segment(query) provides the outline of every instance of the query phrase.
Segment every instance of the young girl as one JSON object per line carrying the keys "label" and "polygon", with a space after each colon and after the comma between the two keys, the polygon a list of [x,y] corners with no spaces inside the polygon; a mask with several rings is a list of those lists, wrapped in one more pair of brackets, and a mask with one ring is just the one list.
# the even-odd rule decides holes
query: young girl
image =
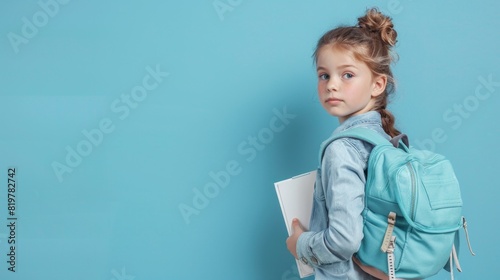
{"label": "young girl", "polygon": [[[394,126],[394,117],[386,108],[389,95],[394,91],[394,81],[390,66],[394,59],[391,49],[395,44],[397,35],[390,18],[382,14],[376,9],[370,9],[363,17],[359,18],[357,26],[339,27],[328,32],[320,38],[314,56],[317,67],[319,101],[327,113],[338,118],[340,125],[332,134],[338,133],[352,127],[366,127],[376,131],[388,139],[401,133]],[[359,140],[348,138],[342,138],[334,141],[327,147],[316,182],[312,214],[310,224],[310,231],[305,232],[301,227],[299,221],[295,219],[293,223],[294,233],[287,240],[287,246],[293,256],[301,261],[315,267],[315,279],[352,279],[356,280],[371,279],[379,279],[365,272],[356,262],[355,256],[363,237],[363,227],[364,191],[366,180],[367,159],[373,146]]]}

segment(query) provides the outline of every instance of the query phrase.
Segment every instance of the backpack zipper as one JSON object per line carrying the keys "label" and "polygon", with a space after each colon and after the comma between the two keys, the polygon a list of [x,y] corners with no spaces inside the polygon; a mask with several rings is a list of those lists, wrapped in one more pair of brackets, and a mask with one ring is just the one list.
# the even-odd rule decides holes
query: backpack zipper
{"label": "backpack zipper", "polygon": [[409,162],[405,165],[407,165],[411,175],[411,181],[412,191],[411,206],[410,210],[412,221],[415,217],[415,210],[416,192],[416,183],[415,174],[412,163],[410,162]]}

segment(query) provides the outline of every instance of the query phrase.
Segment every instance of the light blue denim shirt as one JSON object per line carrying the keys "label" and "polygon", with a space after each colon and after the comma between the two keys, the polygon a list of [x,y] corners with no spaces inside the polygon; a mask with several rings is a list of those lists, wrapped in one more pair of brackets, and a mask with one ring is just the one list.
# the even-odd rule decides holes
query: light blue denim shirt
{"label": "light blue denim shirt", "polygon": [[[360,140],[349,138],[343,138],[334,141],[327,146],[323,159],[317,173],[312,213],[309,230],[300,235],[297,245],[297,252],[299,260],[315,268],[315,279],[319,280],[328,279],[351,279],[355,280],[376,279],[365,273],[352,261],[352,256],[358,251],[363,235],[363,219],[362,214],[364,207],[364,193],[366,178],[366,170],[368,157],[373,146]],[[334,130],[333,135],[352,127],[365,127],[375,130],[388,139],[391,138],[383,131],[380,114],[374,110],[366,113],[350,117]]]}

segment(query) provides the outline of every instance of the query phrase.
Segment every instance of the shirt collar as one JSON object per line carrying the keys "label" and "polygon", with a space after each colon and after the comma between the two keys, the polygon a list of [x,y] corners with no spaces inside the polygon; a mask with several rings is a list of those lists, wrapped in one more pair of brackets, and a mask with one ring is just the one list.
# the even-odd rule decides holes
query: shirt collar
{"label": "shirt collar", "polygon": [[371,111],[358,115],[356,115],[352,116],[346,120],[339,126],[334,130],[334,134],[348,129],[352,127],[357,126],[361,124],[376,124],[381,125],[381,117],[379,112],[375,111]]}

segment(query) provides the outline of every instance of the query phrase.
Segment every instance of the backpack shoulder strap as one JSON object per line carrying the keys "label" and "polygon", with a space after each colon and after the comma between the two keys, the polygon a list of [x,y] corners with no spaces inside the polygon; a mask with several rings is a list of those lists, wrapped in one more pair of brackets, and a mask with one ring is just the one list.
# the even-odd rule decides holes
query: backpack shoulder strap
{"label": "backpack shoulder strap", "polygon": [[375,146],[380,145],[388,145],[392,146],[391,142],[385,138],[377,132],[371,129],[362,127],[356,127],[354,128],[348,129],[333,136],[329,138],[322,143],[320,147],[319,160],[320,166],[326,149],[330,143],[338,139],[343,138],[353,138],[367,142]]}

